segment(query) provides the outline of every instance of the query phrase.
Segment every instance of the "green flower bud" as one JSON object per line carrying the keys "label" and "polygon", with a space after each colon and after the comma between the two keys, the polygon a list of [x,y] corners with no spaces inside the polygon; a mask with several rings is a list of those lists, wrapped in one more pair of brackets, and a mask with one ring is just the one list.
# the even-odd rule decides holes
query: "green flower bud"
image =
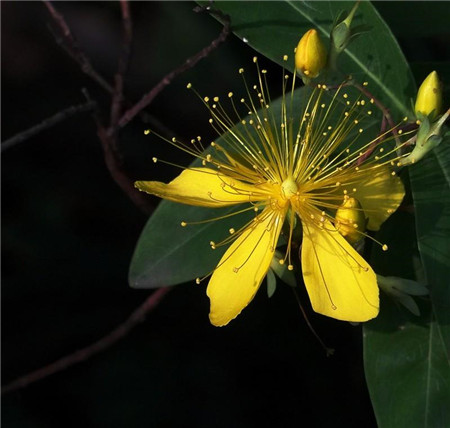
{"label": "green flower bud", "polygon": [[335,225],[337,229],[345,238],[349,243],[354,244],[361,240],[365,231],[366,223],[365,215],[361,205],[357,199],[351,197],[347,197],[341,206],[337,209],[335,217],[336,222]]}
{"label": "green flower bud", "polygon": [[357,1],[348,15],[346,11],[342,12],[336,21],[332,29],[330,34],[331,38],[332,48],[338,53],[342,52],[346,48],[349,43],[352,36],[352,32],[350,28],[354,16],[359,5],[359,1]]}
{"label": "green flower bud", "polygon": [[421,85],[418,91],[415,107],[416,114],[420,113],[426,116],[430,116],[431,121],[432,120],[437,117],[440,113],[442,106],[442,86],[436,71],[432,71],[426,78]]}
{"label": "green flower bud", "polygon": [[319,36],[319,35],[315,29],[311,29],[307,32],[306,32],[300,40],[296,49],[295,56],[295,65],[297,70],[304,76],[308,78],[313,78],[317,77],[326,65],[327,59],[327,51]]}

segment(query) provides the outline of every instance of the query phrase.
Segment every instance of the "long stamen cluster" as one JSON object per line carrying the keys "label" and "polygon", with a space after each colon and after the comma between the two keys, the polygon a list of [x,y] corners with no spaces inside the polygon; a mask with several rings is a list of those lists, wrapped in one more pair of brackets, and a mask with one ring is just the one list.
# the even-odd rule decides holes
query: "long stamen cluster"
{"label": "long stamen cluster", "polygon": [[[203,97],[188,83],[187,88],[195,92],[210,113],[209,123],[221,138],[205,150],[200,135],[185,144],[174,138],[164,140],[199,159],[202,166],[180,167],[186,170],[176,179],[167,185],[156,182],[138,182],[136,187],[164,198],[195,205],[217,207],[250,203],[246,208],[239,207],[235,212],[200,222],[181,221],[182,226],[217,220],[253,210],[255,217],[241,227],[231,228],[227,237],[220,242],[210,241],[212,250],[225,245],[230,247],[216,268],[203,278],[197,278],[197,284],[213,273],[211,289],[220,290],[217,279],[226,271],[230,275],[252,270],[248,281],[255,281],[256,288],[264,276],[275,251],[284,221],[288,221],[286,255],[279,260],[290,269],[294,269],[291,251],[297,214],[303,229],[303,239],[308,241],[308,254],[302,249],[302,259],[311,266],[319,287],[325,288],[330,308],[343,311],[340,319],[349,318],[347,304],[334,290],[329,291],[330,270],[322,264],[324,257],[332,257],[333,263],[342,260],[347,275],[354,271],[355,295],[359,293],[357,284],[359,279],[373,283],[375,277],[367,264],[341,237],[351,233],[352,240],[370,236],[365,232],[364,219],[380,224],[396,209],[403,196],[403,187],[395,176],[399,161],[406,155],[400,155],[402,144],[398,144],[398,134],[389,129],[373,138],[366,137],[369,125],[376,123],[372,109],[375,100],[360,94],[354,98],[344,83],[336,88],[330,88],[322,83],[311,89],[308,98],[296,91],[296,73],[291,77],[283,71],[282,98],[272,103],[268,88],[267,71],[259,68],[258,59],[254,58],[257,71],[257,82],[253,85],[248,82],[243,69],[239,70],[247,95],[239,100],[230,91],[223,101],[217,96]],[[373,186],[375,199],[384,197],[382,188],[390,176],[395,182],[394,189],[395,197],[392,203],[373,204],[369,196],[363,204],[347,202],[367,197]],[[314,303],[320,312],[328,314],[321,297]],[[370,309],[375,307],[373,291],[370,298],[362,295]],[[352,318],[356,320],[373,316],[373,310],[367,309],[365,316]],[[209,191],[202,189],[202,174],[210,187]],[[360,216],[346,215],[346,210],[360,211]],[[218,326],[233,315],[221,315]],[[329,249],[324,253],[323,247],[316,245],[319,241]],[[373,239],[386,251],[387,246]],[[344,220],[358,217],[358,221]],[[396,144],[391,144],[395,134]]]}
{"label": "long stamen cluster", "polygon": [[[246,195],[249,201],[262,200],[251,207],[209,221],[215,220],[254,209],[256,213],[266,204],[273,210],[283,210],[291,203],[302,220],[321,228],[325,227],[326,221],[335,222],[334,215],[345,199],[358,196],[357,184],[361,182],[361,177],[372,175],[376,169],[387,165],[394,166],[402,156],[397,156],[394,148],[386,147],[392,138],[392,129],[376,137],[378,144],[374,150],[374,139],[360,144],[364,123],[372,117],[373,99],[358,98],[352,102],[343,84],[333,91],[325,85],[317,85],[300,114],[292,111],[295,94],[295,73],[292,79],[292,91],[287,95],[289,76],[283,73],[283,91],[280,112],[272,108],[267,81],[267,71],[259,68],[256,56],[254,62],[257,68],[258,84],[250,85],[246,80],[244,70],[239,69],[248,96],[237,103],[232,92],[227,95],[228,107],[217,97],[201,97],[189,83],[186,88],[194,90],[211,114],[209,122],[216,132],[222,136],[222,143],[211,142],[212,150],[205,151],[200,137],[191,140],[191,145],[185,145],[175,139],[165,140],[201,160],[203,165],[211,167],[219,177],[230,177],[253,185],[252,190],[244,189],[223,179],[223,190],[229,194]],[[212,243],[212,249],[230,243],[248,228],[247,224],[220,243]],[[239,104],[245,108],[246,118],[241,117]],[[295,191],[285,192],[286,184],[293,186]],[[288,239],[289,245],[292,237],[292,225]],[[183,225],[195,224],[199,222],[183,222]],[[369,236],[362,231],[360,236]]]}

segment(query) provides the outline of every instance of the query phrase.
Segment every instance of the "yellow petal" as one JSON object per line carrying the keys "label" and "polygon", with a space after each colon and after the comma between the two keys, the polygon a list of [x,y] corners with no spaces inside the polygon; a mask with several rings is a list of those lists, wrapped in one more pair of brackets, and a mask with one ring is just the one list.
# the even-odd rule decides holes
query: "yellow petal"
{"label": "yellow petal", "polygon": [[378,169],[372,170],[368,173],[362,175],[362,180],[356,184],[357,190],[354,195],[360,202],[365,213],[369,220],[366,228],[373,231],[378,231],[383,222],[398,208],[402,201],[405,193],[403,184],[398,176],[392,175],[391,170],[387,167],[381,167]]}
{"label": "yellow petal", "polygon": [[330,222],[326,221],[323,229],[314,225],[303,223],[302,263],[303,277],[314,311],[330,317],[342,320],[357,322],[367,321],[377,316],[379,308],[378,288],[375,274],[367,263],[337,231]]}
{"label": "yellow petal", "polygon": [[266,195],[261,194],[255,186],[241,182],[233,178],[231,178],[215,170],[207,168],[194,168],[184,170],[181,174],[168,184],[155,181],[139,181],[135,182],[135,187],[142,191],[152,194],[165,199],[190,205],[210,207],[218,207],[231,205],[244,202],[254,201],[267,199]]}
{"label": "yellow petal", "polygon": [[245,230],[226,252],[212,276],[207,289],[207,294],[210,299],[210,322],[216,326],[223,326],[227,324],[233,319],[251,302],[267,272],[274,254],[274,250],[283,224],[284,212],[271,210],[267,207],[261,214],[256,222]]}

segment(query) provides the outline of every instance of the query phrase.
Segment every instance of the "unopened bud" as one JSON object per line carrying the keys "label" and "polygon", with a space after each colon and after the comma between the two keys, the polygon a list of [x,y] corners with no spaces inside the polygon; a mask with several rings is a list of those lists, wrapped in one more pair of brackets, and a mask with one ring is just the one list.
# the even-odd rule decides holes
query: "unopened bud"
{"label": "unopened bud", "polygon": [[347,46],[349,44],[352,33],[351,29],[350,29],[352,21],[359,4],[359,1],[355,3],[350,13],[342,12],[336,21],[330,35],[333,49],[334,49],[339,53],[343,51]]}
{"label": "unopened bud", "polygon": [[313,78],[317,77],[326,65],[327,59],[327,51],[319,36],[319,35],[315,29],[311,29],[303,35],[298,44],[295,54],[295,65],[297,70],[301,72],[302,77]]}
{"label": "unopened bud", "polygon": [[342,205],[337,209],[335,217],[336,223],[335,225],[337,229],[345,238],[349,243],[354,244],[362,238],[365,231],[366,223],[365,215],[361,205],[357,199],[349,197],[344,200]]}
{"label": "unopened bud", "polygon": [[415,105],[415,112],[427,116],[431,115],[430,117],[431,121],[439,115],[442,107],[442,85],[436,71],[432,71],[425,79],[419,88]]}

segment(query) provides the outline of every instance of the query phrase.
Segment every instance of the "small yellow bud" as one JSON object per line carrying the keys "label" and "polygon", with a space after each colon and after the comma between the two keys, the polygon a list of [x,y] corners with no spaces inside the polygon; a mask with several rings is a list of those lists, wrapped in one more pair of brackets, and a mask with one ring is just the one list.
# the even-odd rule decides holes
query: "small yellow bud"
{"label": "small yellow bud", "polygon": [[358,200],[349,196],[344,201],[342,205],[337,209],[335,217],[336,222],[335,225],[337,229],[346,240],[352,244],[357,242],[364,236],[361,234],[365,232],[366,221],[364,212]]}
{"label": "small yellow bud", "polygon": [[421,113],[427,116],[433,112],[432,118],[435,118],[440,113],[442,106],[442,86],[436,71],[433,71],[428,75],[419,88],[415,105],[415,113]]}
{"label": "small yellow bud", "polygon": [[316,78],[325,66],[327,59],[327,51],[319,36],[319,35],[315,29],[311,29],[303,35],[298,44],[295,54],[295,63],[296,69],[302,73],[305,76],[309,78]]}

